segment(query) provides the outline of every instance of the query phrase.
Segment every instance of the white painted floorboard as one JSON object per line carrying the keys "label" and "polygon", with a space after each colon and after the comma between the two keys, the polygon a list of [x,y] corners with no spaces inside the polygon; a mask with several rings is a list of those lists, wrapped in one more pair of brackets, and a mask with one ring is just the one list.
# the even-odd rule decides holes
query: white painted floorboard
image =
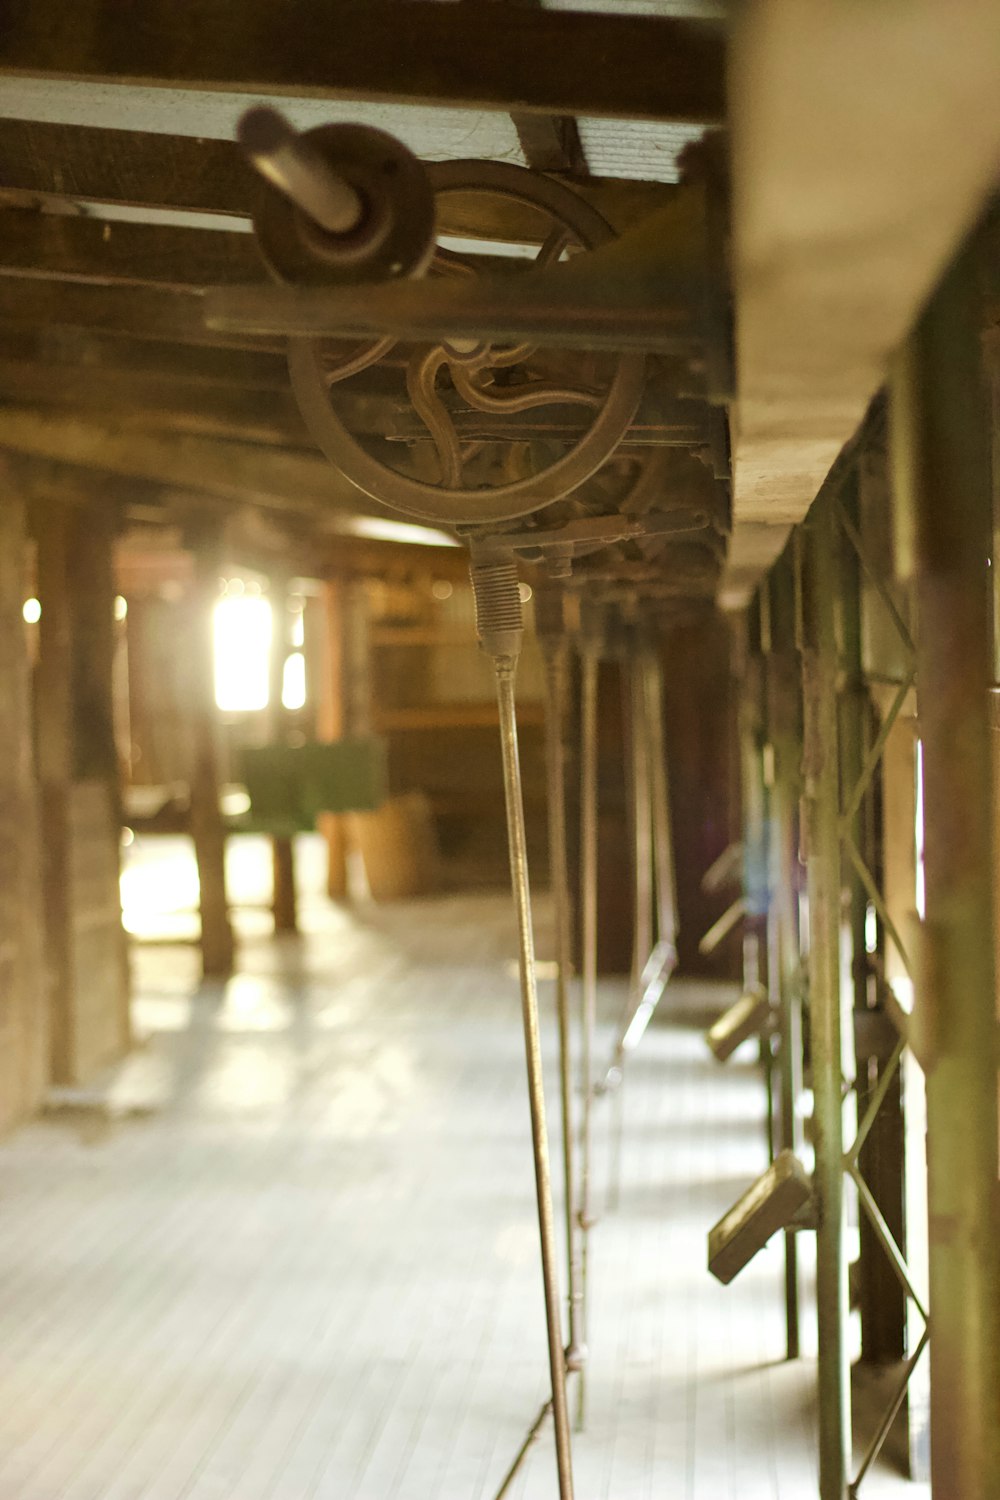
{"label": "white painted floorboard", "polygon": [[[148,1039],[107,1083],[106,1111],[63,1109],[0,1144],[0,1500],[489,1500],[547,1391],[513,929],[504,900],[476,895],[348,916],[320,903],[306,906],[301,940],[246,939],[238,975],[227,985],[197,986],[195,954],[183,947],[139,949],[137,1028]],[[727,1290],[705,1271],[705,1232],[764,1164],[762,1085],[749,1059],[718,1069],[690,1015],[720,994],[678,984],[630,1068],[625,1095],[621,1206],[593,1231],[589,1424],[576,1449],[577,1500],[805,1500],[816,1493],[812,1360],[784,1365],[780,1249],[768,1250]],[[538,1442],[512,1500],[555,1500],[551,1432]],[[927,1491],[879,1470],[862,1495],[922,1500]],[[606,1184],[610,1115],[606,1104],[599,1121],[598,1191]],[[543,985],[547,1066],[554,1063],[550,984]],[[611,1017],[621,991],[608,986],[602,1000]]]}

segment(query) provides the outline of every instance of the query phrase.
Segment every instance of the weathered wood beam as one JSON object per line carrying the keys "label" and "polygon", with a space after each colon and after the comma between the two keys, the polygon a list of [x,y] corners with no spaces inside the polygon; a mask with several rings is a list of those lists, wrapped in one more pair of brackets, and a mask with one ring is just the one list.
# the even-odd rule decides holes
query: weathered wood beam
{"label": "weathered wood beam", "polygon": [[[234,142],[0,118],[0,190],[69,200],[251,217],[259,195],[259,184]],[[538,241],[539,216],[522,205],[488,196],[456,193],[442,198],[439,207],[440,233],[450,236],[530,243]],[[677,189],[669,185],[600,178],[572,186],[619,231],[663,205]],[[559,147],[561,128],[545,116],[536,116],[529,163],[537,169],[556,173],[580,171],[584,165],[564,140]]]}
{"label": "weathered wood beam", "polygon": [[[565,172],[584,175],[588,168],[577,122],[571,115],[546,115],[514,110],[511,116],[527,165],[532,169],[547,172]],[[542,0],[512,0],[524,8],[536,10],[542,9]]]}
{"label": "weathered wood beam", "polygon": [[103,335],[57,325],[29,329],[11,328],[5,330],[0,351],[0,359],[6,364],[39,365],[54,375],[57,387],[70,375],[78,385],[106,374],[168,380],[178,389],[195,390],[220,386],[237,391],[287,392],[289,381],[286,354],[225,349]]}
{"label": "weathered wood beam", "polygon": [[201,294],[193,291],[178,291],[165,287],[114,285],[95,285],[79,282],[50,281],[27,275],[0,275],[0,326],[23,329],[65,327],[98,333],[174,343],[279,352],[285,347],[283,339],[221,334],[205,327]]}
{"label": "weathered wood beam", "polygon": [[267,276],[252,234],[111,221],[18,208],[0,209],[0,273],[101,284],[159,284],[177,290],[264,281]]}
{"label": "weathered wood beam", "polygon": [[567,13],[502,6],[444,6],[420,0],[401,6],[389,0],[341,0],[333,14],[325,0],[291,0],[280,7],[257,0],[234,7],[229,0],[200,0],[196,22],[171,0],[145,0],[141,8],[123,7],[115,0],[79,0],[70,8],[60,0],[34,0],[5,17],[0,50],[0,73],[288,96],[363,99],[531,111],[554,115],[601,115],[717,124],[725,115],[725,42],[719,25],[679,18]]}
{"label": "weathered wood beam", "polygon": [[729,603],[740,604],[782,547],[788,527],[803,517],[840,449],[856,427],[943,265],[971,224],[994,182],[1000,153],[1000,31],[996,8],[976,0],[928,0],[905,6],[839,6],[824,0],[762,0],[743,8],[732,46],[734,219],[733,244],[738,401],[734,415],[734,529],[726,590]]}
{"label": "weathered wood beam", "polygon": [[[310,450],[316,447],[287,385],[247,387],[224,378],[199,380],[157,371],[155,367],[136,369],[0,357],[0,407],[50,408],[113,420],[123,430],[173,431]],[[592,421],[593,412],[578,405],[556,405],[505,415],[478,412],[451,393],[446,399],[458,437],[464,442],[497,441],[579,440]],[[351,433],[392,443],[431,441],[430,433],[402,393],[402,381],[394,394],[365,388],[363,377],[355,390],[349,382],[331,391],[331,403]],[[652,391],[645,396],[623,441],[625,447],[702,447],[709,446],[711,411],[700,401],[675,399]]]}
{"label": "weathered wood beam", "polygon": [[340,513],[385,514],[322,458],[246,443],[218,441],[189,435],[127,431],[116,425],[62,415],[5,409],[0,411],[0,449],[165,485],[194,495],[211,494],[237,505],[257,504],[265,509],[312,515],[316,523]]}
{"label": "weathered wood beam", "polygon": [[572,116],[549,116],[537,114],[514,112],[511,117],[528,166],[534,170],[557,174],[584,175],[587,170],[587,163],[577,123]]}
{"label": "weathered wood beam", "polygon": [[[0,412],[24,408],[80,415],[86,419],[113,421],[122,432],[175,433],[278,447],[312,450],[314,445],[290,390],[265,392],[182,385],[168,377],[136,376],[121,372],[92,372],[0,360]],[[378,398],[366,404],[363,397],[357,407],[371,429],[378,419],[367,408],[379,408]]]}

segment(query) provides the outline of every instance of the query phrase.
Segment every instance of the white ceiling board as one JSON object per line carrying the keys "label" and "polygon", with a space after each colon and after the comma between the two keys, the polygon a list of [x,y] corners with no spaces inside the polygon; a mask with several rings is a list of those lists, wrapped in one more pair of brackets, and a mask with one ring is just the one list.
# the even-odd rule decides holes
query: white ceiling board
{"label": "white ceiling board", "polygon": [[643,122],[625,122],[601,119],[579,118],[578,123],[580,136],[590,171],[594,176],[673,183],[679,181],[678,156],[690,142],[701,138],[704,130],[698,126],[671,125]]}
{"label": "white ceiling board", "polygon": [[727,12],[726,0],[542,0],[542,8],[557,11],[565,11],[669,17],[684,17],[702,19],[725,19]]}
{"label": "white ceiling board", "polygon": [[233,139],[240,114],[253,105],[266,101],[282,111],[298,129],[339,121],[372,125],[394,134],[419,156],[429,160],[480,158],[526,163],[511,117],[501,112],[287,98],[266,99],[253,95],[70,81],[8,77],[3,79],[0,107],[7,118],[216,139]]}

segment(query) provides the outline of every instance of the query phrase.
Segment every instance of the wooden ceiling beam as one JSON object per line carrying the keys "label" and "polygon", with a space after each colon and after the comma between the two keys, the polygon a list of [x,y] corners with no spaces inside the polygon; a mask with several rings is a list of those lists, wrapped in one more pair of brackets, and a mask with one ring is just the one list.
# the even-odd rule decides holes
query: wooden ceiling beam
{"label": "wooden ceiling beam", "polygon": [[682,18],[570,13],[502,5],[442,5],[422,0],[340,0],[333,14],[326,0],[248,0],[236,7],[228,0],[200,0],[196,21],[174,0],[144,0],[140,6],[122,6],[118,0],[33,0],[5,17],[0,45],[0,73],[43,78],[167,86],[204,91],[383,101],[535,112],[551,115],[592,115],[717,124],[725,114],[725,36],[719,24]]}
{"label": "wooden ceiling beam", "polygon": [[184,434],[131,431],[109,421],[9,408],[0,410],[0,446],[19,454],[146,481],[195,494],[211,494],[236,504],[260,505],[263,509],[310,515],[316,523],[340,514],[386,514],[322,458],[243,442],[228,442]]}
{"label": "wooden ceiling beam", "polygon": [[284,340],[218,332],[205,327],[200,292],[190,290],[178,291],[168,287],[90,284],[83,282],[45,280],[34,275],[0,275],[0,327],[26,329],[62,327],[106,335],[188,345],[263,351],[279,353],[284,349]]}
{"label": "wooden ceiling beam", "polygon": [[24,208],[0,208],[0,273],[97,284],[160,285],[180,290],[263,281],[267,276],[253,236],[247,233],[110,221],[72,215],[44,213]]}
{"label": "wooden ceiling beam", "polygon": [[851,436],[887,372],[889,360],[994,185],[1000,153],[1000,35],[996,7],[974,0],[928,0],[900,6],[830,4],[828,0],[762,0],[743,8],[732,44],[733,256],[738,401],[733,414],[734,530],[725,590],[726,602],[740,604],[783,547],[789,527],[803,518],[838,453]]}
{"label": "wooden ceiling beam", "polygon": [[[0,118],[0,193],[11,191],[49,198],[251,218],[260,186],[234,142]],[[457,237],[531,243],[538,239],[539,215],[517,203],[481,195],[450,194],[440,200],[440,232]],[[600,178],[572,186],[620,231],[662,205],[677,189],[669,185]],[[528,160],[537,170],[578,173],[583,164],[559,136],[559,125],[543,115],[534,119]]]}

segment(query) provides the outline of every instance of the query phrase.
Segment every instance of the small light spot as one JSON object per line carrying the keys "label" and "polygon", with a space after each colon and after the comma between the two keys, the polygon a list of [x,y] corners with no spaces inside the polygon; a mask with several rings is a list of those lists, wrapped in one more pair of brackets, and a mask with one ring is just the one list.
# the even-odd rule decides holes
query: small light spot
{"label": "small light spot", "polygon": [[23,606],[22,611],[23,619],[30,624],[35,624],[40,620],[41,614],[41,606],[40,601],[33,597],[26,600]]}

